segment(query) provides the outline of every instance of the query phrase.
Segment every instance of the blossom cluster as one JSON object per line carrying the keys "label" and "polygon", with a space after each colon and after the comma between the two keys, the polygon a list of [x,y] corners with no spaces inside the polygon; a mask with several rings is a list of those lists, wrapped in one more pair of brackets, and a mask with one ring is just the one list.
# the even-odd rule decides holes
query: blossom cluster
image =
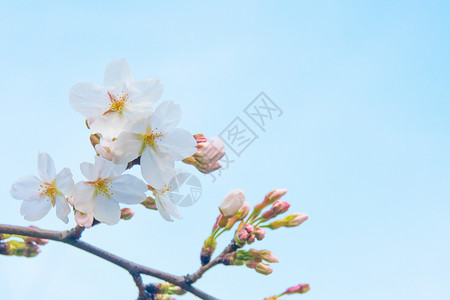
{"label": "blossom cluster", "polygon": [[[287,189],[278,189],[268,193],[262,202],[254,206],[250,214],[250,203],[245,201],[245,193],[241,190],[232,190],[226,195],[219,208],[220,212],[212,229],[211,235],[205,241],[201,253],[201,262],[203,266],[209,263],[217,245],[217,238],[223,233],[232,229],[235,224],[240,222],[235,231],[231,251],[225,254],[221,260],[224,265],[232,265],[237,266],[244,265],[264,275],[268,275],[272,273],[274,269],[267,263],[277,263],[278,260],[274,254],[267,250],[259,250],[255,249],[243,250],[237,250],[247,245],[253,244],[256,240],[261,240],[265,238],[266,232],[264,228],[272,229],[277,229],[281,227],[297,227],[309,218],[305,213],[295,213],[287,215],[285,218],[273,221],[273,219],[287,212],[290,207],[288,202],[279,200],[287,193]],[[269,209],[264,212],[262,211],[271,205]]]}
{"label": "blossom cluster", "polygon": [[[203,134],[193,135],[186,130],[177,127],[181,117],[181,106],[171,101],[164,101],[154,109],[155,104],[162,95],[163,87],[158,79],[135,80],[126,59],[119,61],[112,61],[105,69],[103,87],[93,83],[77,83],[71,88],[69,97],[71,106],[86,118],[86,124],[90,131],[90,140],[96,152],[94,163],[85,162],[80,165],[81,173],[85,176],[86,180],[75,183],[71,172],[67,167],[56,173],[55,164],[48,153],[38,153],[38,177],[30,175],[21,178],[12,184],[11,195],[18,200],[23,200],[20,211],[26,220],[35,221],[43,218],[54,206],[58,218],[67,224],[69,211],[73,208],[76,222],[81,226],[90,227],[96,221],[111,225],[116,224],[123,213],[119,204],[133,205],[147,202],[149,189],[153,195],[154,205],[164,219],[171,222],[173,218],[181,218],[176,206],[172,201],[170,195],[175,187],[169,184],[178,171],[175,167],[175,161],[183,161],[194,166],[203,173],[209,173],[221,167],[218,161],[226,154],[223,142],[217,137],[207,139]],[[139,164],[143,180],[133,175],[123,173],[134,164]],[[131,218],[129,213],[121,219]]]}

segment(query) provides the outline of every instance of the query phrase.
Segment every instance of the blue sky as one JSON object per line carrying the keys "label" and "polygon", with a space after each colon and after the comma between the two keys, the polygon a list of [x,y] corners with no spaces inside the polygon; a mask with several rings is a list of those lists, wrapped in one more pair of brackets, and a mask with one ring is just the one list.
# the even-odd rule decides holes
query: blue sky
{"label": "blue sky", "polygon": [[[70,166],[76,180],[82,180],[79,163],[94,160],[83,118],[69,106],[68,93],[72,84],[82,81],[102,83],[104,67],[112,60],[127,57],[136,79],[158,77],[166,88],[161,100],[175,100],[184,110],[180,126],[194,132],[217,136],[237,115],[247,121],[243,109],[263,90],[285,113],[272,121],[265,132],[255,129],[259,137],[214,184],[209,177],[199,175],[203,185],[203,196],[196,205],[181,210],[183,220],[168,224],[157,213],[137,207],[135,219],[112,226],[99,226],[85,233],[85,240],[137,262],[177,274],[191,273],[198,268],[200,248],[218,214],[217,207],[227,191],[237,188],[245,189],[248,201],[255,205],[270,190],[281,187],[289,189],[284,199],[292,203],[291,210],[307,213],[311,218],[298,229],[282,229],[269,233],[266,239],[251,246],[273,251],[281,261],[267,278],[244,267],[216,267],[196,285],[222,299],[262,299],[303,281],[311,284],[311,292],[290,299],[449,299],[450,261],[450,121],[450,39],[450,4],[446,1],[258,1],[216,3],[199,2],[101,1],[83,1],[73,4],[46,1],[32,2],[2,1],[0,25],[0,75],[3,115],[1,119],[3,168],[0,174],[0,222],[28,226],[19,213],[20,202],[9,196],[10,183],[23,175],[36,173],[36,158],[39,150],[52,154],[58,169]],[[5,299],[129,299],[137,296],[134,284],[126,272],[81,251],[51,242],[36,259],[0,257],[0,289]],[[75,224],[64,225],[51,211],[47,217],[32,225],[52,229],[66,229]],[[223,248],[230,236],[225,236],[218,245]]]}

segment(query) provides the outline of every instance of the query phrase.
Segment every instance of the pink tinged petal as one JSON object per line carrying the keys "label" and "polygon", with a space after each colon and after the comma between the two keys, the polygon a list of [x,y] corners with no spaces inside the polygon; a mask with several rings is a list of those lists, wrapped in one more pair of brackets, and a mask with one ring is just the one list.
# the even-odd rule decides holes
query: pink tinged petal
{"label": "pink tinged petal", "polygon": [[24,216],[25,220],[30,221],[36,221],[42,219],[48,213],[52,206],[50,201],[46,201],[42,199],[38,200],[23,201],[20,210],[21,215]]}
{"label": "pink tinged petal", "polygon": [[75,211],[75,220],[78,225],[86,228],[90,228],[91,227],[93,223],[94,217],[92,213],[83,213],[79,211]]}
{"label": "pink tinged petal", "polygon": [[161,132],[169,132],[173,130],[178,124],[181,118],[181,111],[180,106],[172,101],[165,101],[159,105],[151,117],[150,121],[152,129]]}
{"label": "pink tinged petal", "polygon": [[97,178],[97,173],[93,163],[84,162],[80,164],[80,169],[82,174],[90,181],[95,181]]}
{"label": "pink tinged petal", "polygon": [[138,178],[134,176],[129,174],[125,174],[118,177],[110,183],[112,186],[111,191],[112,197],[116,202],[128,204],[138,204],[145,201],[146,197],[147,185],[143,181]]}
{"label": "pink tinged petal", "polygon": [[78,112],[85,116],[92,122],[98,117],[102,115],[109,110],[110,106],[110,99],[105,89],[93,83],[77,83],[71,87],[69,98],[71,106]]}
{"label": "pink tinged petal", "polygon": [[[155,188],[160,189],[164,188],[164,184],[170,182],[170,180],[175,174],[174,161],[172,157],[169,153],[160,152],[156,152],[151,148],[147,148],[142,155],[140,163],[141,165],[141,171],[142,175],[148,184]],[[169,180],[163,180],[168,178]]]}
{"label": "pink tinged petal", "polygon": [[96,219],[101,222],[109,225],[113,225],[118,223],[120,219],[121,212],[120,211],[120,207],[118,203],[102,195],[98,195],[95,200],[95,204],[93,212]]}
{"label": "pink tinged petal", "polygon": [[72,176],[72,174],[69,168],[65,168],[59,172],[56,176],[55,178],[55,182],[56,188],[60,191],[65,194],[69,193],[72,188],[73,188],[74,182]]}
{"label": "pink tinged petal", "polygon": [[122,57],[121,61],[115,60],[109,63],[105,69],[104,76],[104,85],[108,90],[112,89],[116,92],[120,92],[126,87],[126,83],[132,83],[134,80],[132,74],[131,69],[126,59]]}
{"label": "pink tinged petal", "polygon": [[91,185],[87,183],[83,182],[79,182],[75,184],[71,192],[72,201],[75,209],[85,213],[92,212],[94,204],[94,196],[95,188]]}
{"label": "pink tinged petal", "polygon": [[140,138],[140,135],[136,133],[128,131],[125,131],[120,134],[118,138],[115,142],[114,148],[115,156],[113,159],[113,163],[127,163],[137,158],[144,146],[143,138]]}
{"label": "pink tinged petal", "polygon": [[173,222],[171,221],[173,221],[171,217],[172,216],[176,218],[181,219],[181,217],[176,206],[172,201],[168,195],[159,193],[155,198],[156,205],[158,210],[163,218],[167,221]]}
{"label": "pink tinged petal", "polygon": [[50,155],[44,152],[40,152],[38,155],[38,171],[39,175],[45,183],[51,183],[55,177],[56,173],[55,166],[53,160],[50,156]]}
{"label": "pink tinged petal", "polygon": [[41,193],[39,190],[43,184],[41,180],[35,176],[31,175],[22,177],[13,183],[10,192],[11,196],[18,200],[36,200],[41,199]]}
{"label": "pink tinged petal", "polygon": [[183,129],[177,128],[172,131],[162,136],[160,141],[158,141],[158,145],[162,150],[171,154],[174,160],[179,160],[183,159],[192,155],[197,151],[196,147],[197,143],[194,137],[187,131]]}
{"label": "pink tinged petal", "polygon": [[69,204],[67,202],[64,196],[60,195],[56,195],[55,202],[56,213],[57,217],[65,223],[67,224],[69,220],[67,216],[69,214],[70,210]]}

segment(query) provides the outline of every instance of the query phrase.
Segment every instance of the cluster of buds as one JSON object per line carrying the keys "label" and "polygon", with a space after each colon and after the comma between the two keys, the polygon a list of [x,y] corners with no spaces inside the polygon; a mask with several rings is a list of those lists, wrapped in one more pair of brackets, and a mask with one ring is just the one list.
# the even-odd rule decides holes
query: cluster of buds
{"label": "cluster of buds", "polygon": [[228,254],[223,258],[222,263],[225,265],[233,265],[237,266],[245,264],[247,267],[253,269],[257,272],[262,274],[267,275],[271,274],[273,270],[271,266],[263,262],[277,263],[278,261],[275,255],[271,252],[267,250],[261,250],[251,249],[247,251],[239,250]]}
{"label": "cluster of buds", "polygon": [[279,295],[263,299],[266,300],[276,300],[282,296],[285,295],[299,294],[303,294],[309,291],[310,289],[310,288],[309,284],[299,284],[299,285],[289,288],[286,291]]}
{"label": "cluster of buds", "polygon": [[246,244],[252,244],[257,238],[257,240],[261,240],[265,237],[266,231],[260,227],[256,227],[256,228],[252,225],[245,223],[241,223],[241,224],[236,232],[234,239],[235,244],[239,247],[243,247]]}
{"label": "cluster of buds", "polygon": [[172,284],[168,282],[164,282],[162,283],[150,284],[146,285],[145,289],[148,293],[152,295],[154,297],[151,299],[160,300],[169,300],[176,299],[171,297],[173,295],[182,295],[186,294],[186,291],[180,287]]}
{"label": "cluster of buds", "polygon": [[220,138],[216,136],[212,137],[208,140],[203,134],[197,134],[193,136],[197,142],[197,152],[193,155],[189,157],[182,160],[184,163],[192,165],[197,168],[201,172],[207,174],[217,170],[222,167],[221,163],[219,161],[225,154],[225,149],[224,142]]}
{"label": "cluster of buds", "polygon": [[[1,255],[14,256],[33,257],[37,256],[41,252],[39,246],[47,244],[49,240],[39,238],[16,235],[1,234],[0,237],[0,253]],[[29,226],[32,228],[36,228],[35,226]],[[17,239],[10,239],[15,238]]]}

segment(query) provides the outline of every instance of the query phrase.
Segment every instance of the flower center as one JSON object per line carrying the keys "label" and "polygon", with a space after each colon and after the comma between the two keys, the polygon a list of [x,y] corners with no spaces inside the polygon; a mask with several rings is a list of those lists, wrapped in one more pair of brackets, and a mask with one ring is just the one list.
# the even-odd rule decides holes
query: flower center
{"label": "flower center", "polygon": [[54,185],[53,183],[45,183],[43,186],[42,183],[38,189],[40,192],[42,198],[48,198],[45,200],[49,201],[50,200],[53,207],[55,206],[55,197],[58,191]]}
{"label": "flower center", "polygon": [[140,154],[145,150],[145,147],[150,147],[155,150],[158,148],[158,144],[157,146],[158,141],[161,141],[161,137],[164,136],[164,133],[160,132],[157,131],[158,128],[155,128],[155,130],[152,130],[150,126],[149,126],[146,131],[146,134],[142,136],[143,140],[143,148]]}
{"label": "flower center", "polygon": [[111,192],[112,184],[111,186],[111,181],[106,179],[99,179],[99,180],[92,182],[87,182],[90,184],[95,188],[95,192],[97,195],[101,195],[105,196],[109,199],[111,199],[111,197],[113,194],[113,192]]}
{"label": "flower center", "polygon": [[115,96],[108,92],[108,96],[109,94],[111,104],[110,105],[110,110],[109,110],[104,114],[111,112],[117,112],[121,114],[122,114],[126,103],[129,101],[130,103],[133,101],[128,99],[129,94],[124,94],[123,90],[122,92],[121,90],[121,94],[116,94]]}

